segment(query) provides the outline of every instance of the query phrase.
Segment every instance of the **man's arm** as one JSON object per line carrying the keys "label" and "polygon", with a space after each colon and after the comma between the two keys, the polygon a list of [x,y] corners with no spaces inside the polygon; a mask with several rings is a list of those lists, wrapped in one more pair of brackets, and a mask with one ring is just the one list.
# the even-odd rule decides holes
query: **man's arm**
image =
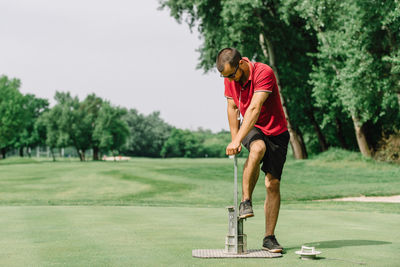
{"label": "man's arm", "polygon": [[238,120],[239,112],[238,108],[234,102],[233,99],[229,98],[227,98],[227,111],[228,119],[231,135],[231,140],[233,141],[237,134],[239,130],[239,127],[240,121]]}
{"label": "man's arm", "polygon": [[250,131],[253,127],[257,121],[263,104],[265,102],[269,95],[267,92],[256,92],[253,96],[250,105],[246,111],[244,116],[242,125],[237,133],[233,138],[231,142],[226,149],[226,155],[232,155],[236,154],[240,152],[241,143],[244,138]]}

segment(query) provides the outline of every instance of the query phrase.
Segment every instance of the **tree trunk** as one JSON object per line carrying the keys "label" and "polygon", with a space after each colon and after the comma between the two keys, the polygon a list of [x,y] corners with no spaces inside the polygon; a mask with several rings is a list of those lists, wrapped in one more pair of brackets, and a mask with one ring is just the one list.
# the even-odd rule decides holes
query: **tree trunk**
{"label": "tree trunk", "polygon": [[305,158],[308,158],[308,155],[305,144],[302,133],[301,133],[300,129],[298,129],[295,131],[299,134],[300,140],[302,147],[302,151],[305,151],[302,153],[305,153]]}
{"label": "tree trunk", "polygon": [[336,127],[336,133],[340,144],[342,148],[347,149],[348,149],[348,147],[345,141],[345,139],[344,137],[342,123],[340,119],[336,117],[335,119]]}
{"label": "tree trunk", "polygon": [[[294,136],[298,139],[298,143],[300,144],[300,153],[305,153],[304,155],[304,159],[307,158],[308,158],[308,156],[305,145],[302,133],[301,133],[300,129],[299,129],[296,127],[297,128],[293,128],[294,132]],[[292,148],[293,150],[293,145]]]}
{"label": "tree trunk", "polygon": [[310,120],[317,135],[318,140],[320,145],[321,151],[326,151],[328,148],[329,147],[326,141],[326,139],[322,132],[321,128],[320,127],[315,118],[313,109],[312,106],[308,113],[309,115]]}
{"label": "tree trunk", "polygon": [[2,158],[5,159],[6,157],[6,148],[1,148],[1,150]]}
{"label": "tree trunk", "polygon": [[314,128],[315,132],[316,130],[318,140],[320,145],[321,151],[325,151],[328,150],[328,145],[326,141],[325,137],[322,132],[320,127],[317,122],[316,122],[314,117],[313,116],[312,124]]}
{"label": "tree trunk", "polygon": [[19,149],[19,153],[20,157],[24,157],[24,154],[23,147],[20,147]]}
{"label": "tree trunk", "polygon": [[93,147],[93,159],[94,161],[98,161],[99,159],[99,148],[97,147]]}
{"label": "tree trunk", "polygon": [[77,153],[79,157],[80,161],[83,161],[83,156],[82,158],[81,150],[77,148],[76,149]]}
{"label": "tree trunk", "polygon": [[260,45],[262,49],[264,56],[269,59],[269,63],[274,72],[277,82],[278,88],[280,93],[280,97],[284,113],[287,121],[287,125],[290,136],[290,142],[293,152],[294,157],[297,159],[307,159],[307,154],[304,142],[300,131],[297,128],[297,131],[293,128],[290,120],[288,111],[286,106],[286,102],[282,94],[281,85],[275,60],[275,56],[272,44],[264,35],[263,33],[260,33]]}
{"label": "tree trunk", "polygon": [[50,152],[53,160],[54,163],[56,160],[53,150],[53,148],[50,148]]}
{"label": "tree trunk", "polygon": [[354,126],[356,135],[356,137],[359,149],[363,156],[367,157],[371,157],[372,155],[370,147],[366,138],[366,136],[364,130],[364,126],[359,120],[359,119],[354,116],[352,116]]}

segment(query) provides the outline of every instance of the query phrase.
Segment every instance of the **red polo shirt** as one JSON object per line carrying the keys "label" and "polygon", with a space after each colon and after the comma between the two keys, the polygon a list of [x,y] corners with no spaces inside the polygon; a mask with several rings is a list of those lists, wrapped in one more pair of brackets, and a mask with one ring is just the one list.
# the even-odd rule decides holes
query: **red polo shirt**
{"label": "red polo shirt", "polygon": [[224,79],[225,89],[225,97],[232,98],[243,116],[249,106],[254,93],[257,92],[266,92],[270,94],[262,106],[260,114],[255,126],[262,130],[265,135],[271,136],[275,136],[287,131],[287,124],[281,102],[275,75],[271,67],[265,64],[256,62],[250,62],[249,59],[244,57],[242,59],[248,62],[250,67],[250,74],[248,80],[242,87],[239,82],[231,81],[227,78]]}

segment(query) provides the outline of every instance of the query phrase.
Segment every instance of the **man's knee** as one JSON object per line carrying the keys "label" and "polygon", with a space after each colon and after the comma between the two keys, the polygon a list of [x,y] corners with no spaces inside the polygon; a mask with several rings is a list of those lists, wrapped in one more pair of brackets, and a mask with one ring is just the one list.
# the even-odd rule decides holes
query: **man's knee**
{"label": "man's knee", "polygon": [[253,141],[250,146],[250,150],[249,157],[251,157],[255,159],[261,160],[263,157],[266,151],[266,147],[264,141],[260,140],[255,140],[257,141]]}
{"label": "man's knee", "polygon": [[267,191],[273,193],[279,193],[280,191],[280,180],[276,179],[277,178],[268,177],[268,174],[265,178],[265,186]]}

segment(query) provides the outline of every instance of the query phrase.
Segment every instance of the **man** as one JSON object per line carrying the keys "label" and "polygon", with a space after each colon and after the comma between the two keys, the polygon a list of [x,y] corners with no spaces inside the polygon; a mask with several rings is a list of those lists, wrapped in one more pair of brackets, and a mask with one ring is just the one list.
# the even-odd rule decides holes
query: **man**
{"label": "man", "polygon": [[239,218],[246,218],[254,216],[252,208],[252,194],[259,176],[260,166],[262,162],[262,169],[265,174],[265,183],[267,194],[264,206],[265,218],[265,234],[262,248],[273,253],[282,252],[283,248],[276,239],[274,233],[280,206],[280,183],[282,171],[286,158],[289,135],[287,128],[287,124],[280,99],[279,91],[273,70],[266,64],[255,62],[250,62],[248,58],[241,56],[238,50],[234,48],[225,48],[220,51],[217,57],[217,68],[224,79],[228,118],[232,141],[226,148],[226,155],[234,155],[240,152],[242,143],[250,152],[244,166],[242,188],[242,198],[239,209]]}

